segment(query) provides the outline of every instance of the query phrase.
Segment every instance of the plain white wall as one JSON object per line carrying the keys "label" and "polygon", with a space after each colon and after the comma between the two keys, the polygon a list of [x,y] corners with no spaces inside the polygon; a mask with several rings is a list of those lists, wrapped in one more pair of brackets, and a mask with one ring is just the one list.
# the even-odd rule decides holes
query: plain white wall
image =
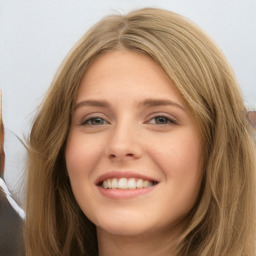
{"label": "plain white wall", "polygon": [[41,101],[45,92],[49,86],[56,71],[62,60],[73,45],[85,32],[89,27],[105,15],[116,13],[126,13],[131,10],[143,7],[158,7],[168,9],[179,13],[191,19],[204,29],[217,43],[222,49],[233,67],[242,90],[246,104],[256,108],[256,0],[141,0],[38,0],[0,0],[0,87],[3,92],[3,118],[5,127],[7,131],[5,144],[6,158],[5,178],[10,188],[18,190],[17,185],[20,180],[24,166],[25,151],[19,142],[10,131],[23,138],[28,136],[29,131],[34,111]]}

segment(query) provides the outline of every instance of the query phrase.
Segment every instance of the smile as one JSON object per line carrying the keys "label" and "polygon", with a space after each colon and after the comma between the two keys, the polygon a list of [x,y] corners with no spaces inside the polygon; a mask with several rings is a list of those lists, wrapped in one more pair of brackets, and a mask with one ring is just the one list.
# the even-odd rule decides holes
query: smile
{"label": "smile", "polygon": [[107,189],[120,189],[124,190],[129,189],[135,189],[148,188],[154,186],[157,182],[152,181],[148,180],[141,179],[135,178],[108,178],[99,184],[102,188]]}

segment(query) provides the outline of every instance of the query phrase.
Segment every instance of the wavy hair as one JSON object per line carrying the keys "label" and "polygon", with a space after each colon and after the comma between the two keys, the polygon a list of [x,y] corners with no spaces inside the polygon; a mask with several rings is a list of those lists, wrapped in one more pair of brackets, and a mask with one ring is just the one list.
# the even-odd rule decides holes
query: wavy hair
{"label": "wavy hair", "polygon": [[180,92],[199,127],[204,145],[204,167],[200,192],[193,208],[188,214],[188,222],[177,242],[176,255],[183,256],[255,256],[255,173],[256,169],[255,150],[253,130],[246,118],[246,109],[243,103],[240,90],[232,70],[222,53],[211,39],[197,26],[185,18],[175,13],[160,9],[147,8],[130,12],[126,15],[114,15],[106,17],[93,26],[81,39],[66,58],[57,73],[45,99],[38,111],[30,134],[26,210],[26,229],[27,255],[50,256],[88,255],[93,256],[97,255],[97,239],[95,226],[85,216],[75,201],[66,172],[64,153],[66,140],[70,125],[71,116],[81,79],[88,68],[95,58],[104,52],[122,49],[141,52],[152,58],[166,73]]}

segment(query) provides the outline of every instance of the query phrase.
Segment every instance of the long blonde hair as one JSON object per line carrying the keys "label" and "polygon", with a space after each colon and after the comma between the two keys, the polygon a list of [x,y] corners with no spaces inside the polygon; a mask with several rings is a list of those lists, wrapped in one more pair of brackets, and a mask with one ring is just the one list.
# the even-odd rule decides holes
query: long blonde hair
{"label": "long blonde hair", "polygon": [[131,12],[127,15],[114,15],[106,17],[90,29],[81,39],[62,64],[37,115],[32,128],[30,138],[26,216],[27,255],[47,256],[90,255],[97,256],[97,240],[95,227],[85,216],[75,201],[66,172],[64,152],[72,111],[81,79],[88,67],[99,54],[118,49],[139,51],[149,56],[160,65],[174,83],[186,102],[199,127],[204,144],[204,171],[200,192],[196,203],[188,216],[189,221],[177,244],[177,255],[200,256],[255,256],[255,178],[256,164],[252,130],[246,118],[246,112],[239,88],[230,67],[221,52],[212,41],[194,24],[178,14],[165,10],[148,8]]}

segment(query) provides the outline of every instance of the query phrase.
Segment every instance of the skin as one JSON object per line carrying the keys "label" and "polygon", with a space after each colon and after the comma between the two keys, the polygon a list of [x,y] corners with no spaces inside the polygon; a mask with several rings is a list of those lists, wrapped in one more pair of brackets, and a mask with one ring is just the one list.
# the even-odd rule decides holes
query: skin
{"label": "skin", "polygon": [[[199,191],[202,172],[202,143],[198,129],[182,98],[163,70],[150,58],[138,52],[119,50],[101,55],[97,58],[84,75],[79,90],[68,138],[65,156],[68,173],[74,195],[83,212],[97,227],[99,250],[99,256],[132,255],[172,255],[175,240],[181,232],[186,222],[186,216],[193,206]],[[125,190],[119,189],[114,197],[102,193],[103,188],[97,185],[101,177],[114,171],[114,175],[127,176],[145,175],[158,184],[137,195],[132,192],[132,196]]]}

